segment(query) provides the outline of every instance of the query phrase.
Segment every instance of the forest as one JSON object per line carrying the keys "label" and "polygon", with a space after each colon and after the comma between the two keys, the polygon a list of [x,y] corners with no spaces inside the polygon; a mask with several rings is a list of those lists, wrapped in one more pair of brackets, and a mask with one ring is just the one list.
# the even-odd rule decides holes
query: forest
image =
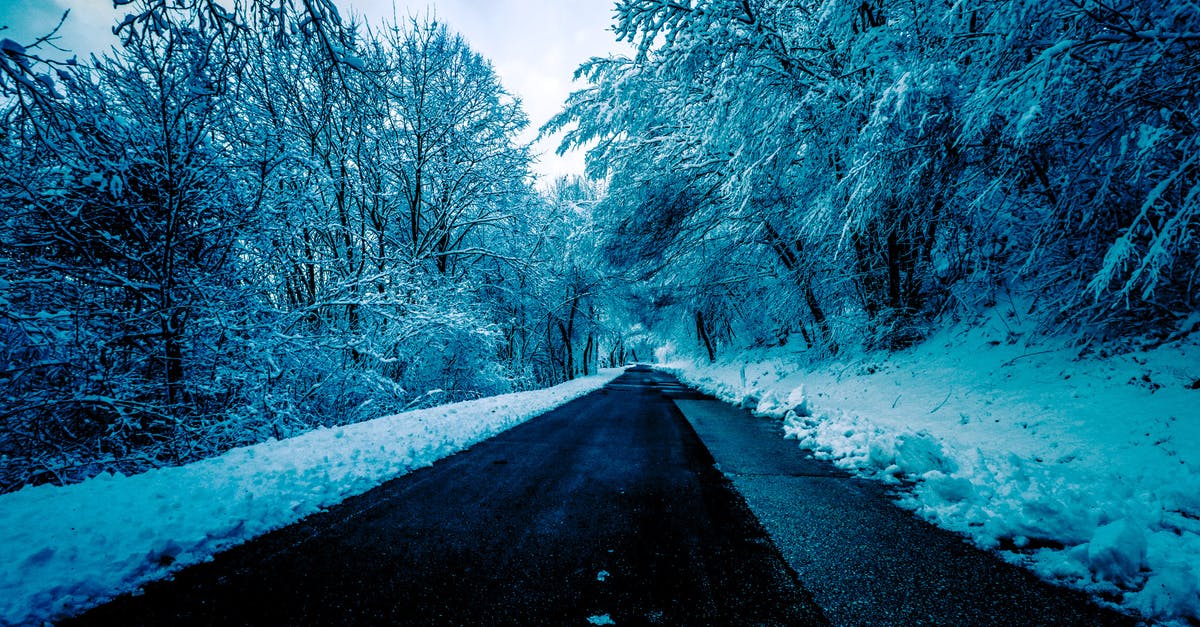
{"label": "forest", "polygon": [[342,20],[331,2],[254,2],[229,13],[218,2],[138,2],[116,30],[122,45],[94,60],[53,61],[30,45],[4,40],[0,66],[5,107],[0,159],[0,489],[78,480],[108,469],[126,473],[184,463],[238,446],[411,409],[553,384],[595,370],[601,346],[621,348],[607,332],[595,297],[600,274],[589,260],[594,227],[588,210],[600,187],[580,178],[534,190],[529,149],[516,138],[528,122],[517,100],[504,90],[490,64],[444,24],[418,18],[370,28]]}
{"label": "forest", "polygon": [[530,149],[517,138],[529,121],[490,64],[449,26],[429,18],[368,25],[340,16],[330,0],[118,0],[131,14],[114,28],[122,44],[100,57],[59,61],[43,53],[45,40],[0,44],[0,491],[192,461],[243,445],[430,405],[540,387],[640,358],[667,342],[704,360],[747,346],[804,346],[813,360],[916,346],[938,328],[1001,305],[1039,321],[1040,333],[1077,336],[1081,353],[1170,341],[1200,330],[1200,165],[1199,124],[1200,6],[1182,2],[1030,0],[978,3],[941,0],[619,0],[611,29],[637,53],[590,60],[577,73],[584,85],[542,132],[566,132],[563,148],[588,150],[589,176],[536,185]]}
{"label": "forest", "polygon": [[1194,3],[1079,0],[944,1],[628,0],[618,3],[615,33],[637,47],[634,59],[595,59],[578,70],[591,86],[576,93],[552,127],[569,130],[566,146],[589,147],[591,174],[608,181],[607,195],[596,211],[607,261],[638,278],[652,328],[697,339],[710,358],[730,343],[776,345],[797,340],[821,352],[899,349],[919,342],[944,322],[1004,303],[1040,320],[1043,333],[1079,333],[1083,343],[1160,341],[1197,330],[1200,187],[1197,74],[1200,69],[1200,9]]}

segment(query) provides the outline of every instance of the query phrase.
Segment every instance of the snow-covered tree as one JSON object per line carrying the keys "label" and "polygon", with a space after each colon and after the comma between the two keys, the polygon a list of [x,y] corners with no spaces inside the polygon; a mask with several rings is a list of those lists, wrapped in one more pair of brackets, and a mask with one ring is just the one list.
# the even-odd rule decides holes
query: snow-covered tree
{"label": "snow-covered tree", "polygon": [[[628,266],[653,279],[651,302],[667,303],[678,334],[688,329],[703,352],[724,341],[771,342],[796,334],[829,352],[849,344],[896,348],[921,340],[940,316],[995,304],[997,292],[1026,291],[1042,319],[1121,329],[1165,329],[1196,310],[1197,208],[1194,117],[1197,10],[1189,5],[1016,0],[973,6],[916,0],[859,3],[764,0],[618,1],[615,32],[636,47],[635,59],[594,59],[579,70],[592,85],[572,96],[564,112],[547,128],[567,131],[565,147],[588,146],[592,175],[610,178],[610,232]],[[748,315],[737,310],[745,297],[765,297],[771,306]]]}
{"label": "snow-covered tree", "polygon": [[21,400],[6,424],[17,439],[45,442],[58,453],[84,448],[90,456],[117,458],[132,455],[133,446],[152,459],[177,460],[188,455],[177,445],[181,435],[227,402],[227,391],[214,380],[227,314],[236,318],[239,297],[236,255],[239,235],[252,223],[230,170],[220,134],[227,112],[222,97],[235,67],[229,51],[200,36],[189,20],[166,25],[157,37],[136,40],[90,69],[75,66],[61,75],[65,91],[50,109],[22,117],[9,140],[3,188],[8,220],[2,233],[10,331],[20,340],[6,346],[12,368],[6,382]]}
{"label": "snow-covered tree", "polygon": [[[195,459],[242,444],[292,435],[315,426],[341,424],[413,407],[501,392],[573,376],[573,370],[539,371],[552,348],[544,343],[516,351],[506,337],[514,302],[534,314],[517,325],[543,332],[551,319],[539,303],[563,297],[547,262],[559,233],[527,237],[552,209],[532,191],[528,150],[515,137],[526,122],[518,102],[504,91],[489,63],[443,25],[418,20],[374,34],[338,17],[328,2],[251,2],[226,12],[218,2],[134,2],[130,17],[117,26],[122,46],[92,62],[51,65],[13,42],[4,43],[5,132],[0,137],[0,306],[3,403],[0,412],[0,490],[43,481],[69,481],[110,467],[127,471]],[[46,66],[60,70],[53,79],[37,79]],[[596,347],[588,344],[586,363],[594,364]]]}

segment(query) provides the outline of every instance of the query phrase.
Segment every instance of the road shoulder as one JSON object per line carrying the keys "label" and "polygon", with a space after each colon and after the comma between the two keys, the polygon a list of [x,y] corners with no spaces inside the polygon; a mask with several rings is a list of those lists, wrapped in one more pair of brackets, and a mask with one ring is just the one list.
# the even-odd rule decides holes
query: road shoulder
{"label": "road shoulder", "polygon": [[812,459],[793,442],[783,439],[777,423],[719,401],[708,399],[678,384],[664,383],[661,390],[674,402],[712,454],[716,464],[746,500],[804,586],[834,624],[953,624],[998,625],[1027,624],[1130,625],[1137,621],[1091,602],[1085,594],[1058,587],[967,543],[963,537],[935,527],[894,504],[885,487],[877,482],[851,477],[828,462]]}

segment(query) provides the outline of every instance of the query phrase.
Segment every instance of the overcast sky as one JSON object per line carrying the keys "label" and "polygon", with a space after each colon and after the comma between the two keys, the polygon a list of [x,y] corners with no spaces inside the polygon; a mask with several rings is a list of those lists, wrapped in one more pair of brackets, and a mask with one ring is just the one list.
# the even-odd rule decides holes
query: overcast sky
{"label": "overcast sky", "polygon": [[[538,128],[559,110],[567,95],[580,85],[572,85],[571,77],[578,64],[593,56],[603,56],[625,50],[614,42],[610,29],[614,0],[438,0],[434,1],[384,0],[335,0],[345,18],[354,13],[363,15],[369,23],[377,24],[395,14],[402,17],[433,11],[438,19],[464,35],[474,49],[491,59],[506,88],[521,99],[532,124],[528,139],[532,139]],[[58,44],[84,55],[112,44],[111,25],[128,10],[113,11],[111,0],[0,0],[0,25],[11,27],[0,34],[25,45],[54,26],[64,9],[72,9]],[[535,170],[545,178],[582,171],[582,155],[574,153],[561,158],[552,154],[558,143],[557,137],[535,144],[535,150],[543,153]]]}

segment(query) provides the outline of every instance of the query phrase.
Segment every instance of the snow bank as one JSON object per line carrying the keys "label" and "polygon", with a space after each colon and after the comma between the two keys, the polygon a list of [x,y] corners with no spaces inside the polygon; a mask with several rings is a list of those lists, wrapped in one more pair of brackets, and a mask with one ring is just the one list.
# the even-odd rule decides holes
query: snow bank
{"label": "snow bank", "polygon": [[1200,394],[1200,348],[1194,341],[1168,345],[1149,352],[1079,359],[1069,347],[1021,346],[1007,327],[950,332],[901,354],[801,368],[802,355],[773,352],[746,353],[714,365],[679,362],[667,366],[684,380],[712,394],[783,421],[783,434],[841,467],[890,482],[911,483],[902,502],[928,520],[957,531],[1052,580],[1088,590],[1104,600],[1167,624],[1194,624],[1200,617]]}
{"label": "snow bank", "polygon": [[298,437],[237,449],[215,458],[181,467],[161,469],[130,477],[107,475],[67,487],[39,486],[0,496],[0,599],[0,624],[38,623],[78,612],[264,533],[286,525],[414,469],[422,467],[600,387],[621,373],[618,369],[546,389],[500,396],[399,414],[349,426],[317,430]]}

